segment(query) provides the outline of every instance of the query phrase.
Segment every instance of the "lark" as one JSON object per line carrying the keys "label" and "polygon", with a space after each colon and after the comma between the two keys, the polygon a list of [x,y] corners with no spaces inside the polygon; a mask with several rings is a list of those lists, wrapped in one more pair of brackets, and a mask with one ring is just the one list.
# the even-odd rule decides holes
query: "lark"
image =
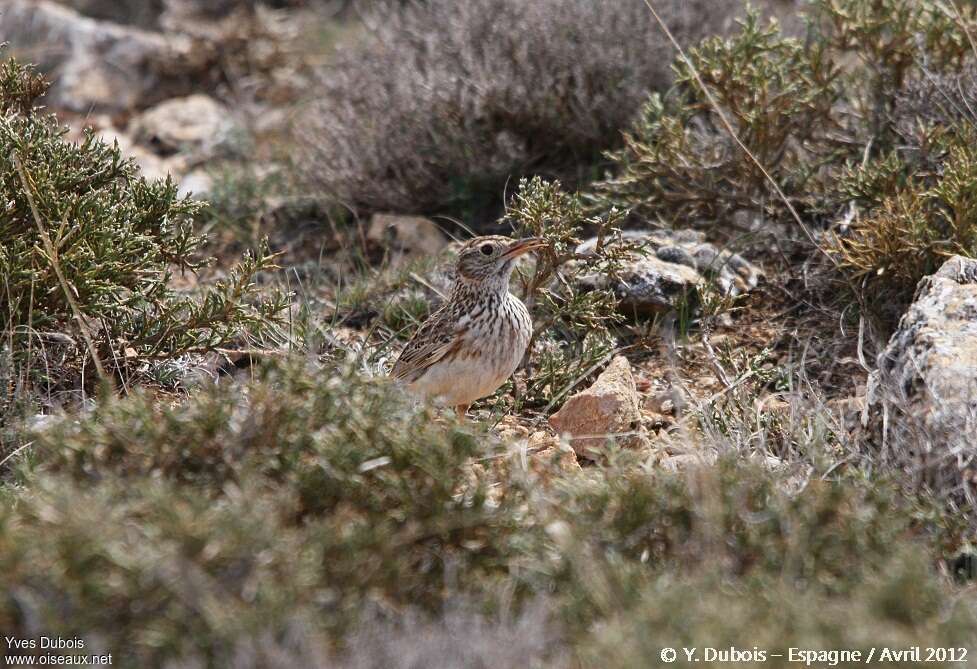
{"label": "lark", "polygon": [[391,376],[405,383],[411,391],[445,405],[454,407],[460,417],[464,416],[472,403],[493,393],[508,379],[520,364],[532,335],[532,322],[526,306],[509,291],[509,282],[517,257],[547,245],[540,238],[531,238],[516,240],[501,236],[483,236],[468,241],[460,251],[457,262],[457,278],[444,305],[427,319],[409,341],[391,371]]}

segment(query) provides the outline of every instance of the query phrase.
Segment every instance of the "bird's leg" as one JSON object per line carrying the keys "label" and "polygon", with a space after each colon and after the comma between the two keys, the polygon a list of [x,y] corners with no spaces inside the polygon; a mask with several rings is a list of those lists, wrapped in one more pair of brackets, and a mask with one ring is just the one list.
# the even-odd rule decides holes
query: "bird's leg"
{"label": "bird's leg", "polygon": [[463,404],[455,406],[455,410],[457,415],[459,419],[465,419],[468,410],[471,404]]}

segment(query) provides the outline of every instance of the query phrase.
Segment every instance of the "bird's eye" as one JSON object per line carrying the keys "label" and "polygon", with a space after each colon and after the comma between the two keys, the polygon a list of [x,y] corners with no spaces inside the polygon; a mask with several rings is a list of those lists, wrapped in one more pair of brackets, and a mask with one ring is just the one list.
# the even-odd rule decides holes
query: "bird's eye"
{"label": "bird's eye", "polygon": [[492,244],[485,244],[481,246],[480,251],[483,255],[487,256],[491,256],[494,252],[494,248]]}

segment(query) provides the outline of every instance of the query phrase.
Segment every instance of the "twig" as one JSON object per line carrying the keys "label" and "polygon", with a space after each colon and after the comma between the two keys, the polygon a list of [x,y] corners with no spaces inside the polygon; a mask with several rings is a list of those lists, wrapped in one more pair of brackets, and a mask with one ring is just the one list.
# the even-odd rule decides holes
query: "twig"
{"label": "twig", "polygon": [[418,283],[427,288],[439,296],[442,300],[447,299],[447,296],[440,290],[434,286],[428,281],[415,272],[410,272],[409,277]]}
{"label": "twig", "polygon": [[8,455],[2,460],[0,460],[0,468],[2,468],[6,463],[12,459],[21,452],[33,445],[34,441],[28,442],[16,449]]}
{"label": "twig", "polygon": [[709,361],[722,385],[727,389],[731,389],[732,385],[727,374],[718,359],[708,339],[708,332],[703,331],[701,338],[701,342],[706,350]]}
{"label": "twig", "polygon": [[90,331],[84,319],[82,312],[74,298],[68,282],[62,270],[58,257],[58,253],[51,240],[42,221],[33,196],[29,180],[25,169],[18,153],[15,150],[12,154],[12,160],[22,182],[34,220],[46,252],[50,260],[59,282],[91,355],[100,379],[111,383],[111,378],[106,372],[99,357]]}

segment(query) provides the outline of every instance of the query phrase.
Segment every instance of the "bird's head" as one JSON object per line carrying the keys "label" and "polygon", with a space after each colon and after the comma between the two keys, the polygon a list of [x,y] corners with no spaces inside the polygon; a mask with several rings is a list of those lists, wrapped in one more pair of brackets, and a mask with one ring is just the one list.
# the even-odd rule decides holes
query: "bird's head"
{"label": "bird's head", "polygon": [[516,240],[502,236],[481,236],[468,241],[462,248],[458,255],[457,268],[460,277],[470,282],[501,282],[502,286],[507,284],[517,258],[525,253],[542,248],[548,245],[540,238],[528,238]]}

